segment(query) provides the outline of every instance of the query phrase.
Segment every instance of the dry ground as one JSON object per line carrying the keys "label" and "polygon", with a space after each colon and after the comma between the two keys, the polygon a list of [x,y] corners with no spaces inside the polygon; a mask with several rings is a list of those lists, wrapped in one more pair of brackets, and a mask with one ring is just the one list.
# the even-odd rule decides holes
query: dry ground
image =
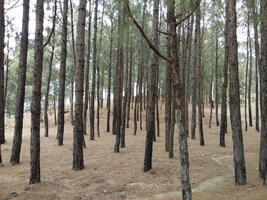
{"label": "dry ground", "polygon": [[[113,153],[113,147],[115,139],[111,134],[105,132],[105,111],[101,115],[101,137],[92,142],[86,137],[87,149],[84,150],[85,169],[77,172],[71,171],[72,161],[72,135],[73,129],[69,123],[66,124],[65,131],[64,146],[58,147],[55,139],[56,127],[51,125],[49,138],[43,138],[44,129],[41,130],[41,183],[28,187],[29,167],[29,160],[30,120],[27,114],[23,138],[21,164],[13,167],[8,163],[10,154],[13,131],[11,127],[13,123],[9,121],[9,128],[7,128],[7,143],[2,146],[3,165],[0,169],[0,200],[10,199],[23,200],[52,200],[56,199],[73,200],[104,200],[108,199],[113,200],[130,199],[165,200],[180,199],[180,183],[177,129],[175,136],[175,157],[171,161],[164,149],[164,114],[161,110],[161,136],[154,145],[153,160],[153,171],[146,173],[142,171],[144,152],[145,131],[138,131],[137,136],[133,136],[132,123],[126,133],[126,148],[119,153]],[[194,142],[189,138],[190,160],[190,173],[194,200],[262,200],[267,199],[267,188],[262,187],[262,183],[258,176],[258,165],[259,133],[254,132],[254,128],[249,128],[248,132],[244,133],[244,139],[248,184],[242,187],[234,185],[233,172],[232,142],[230,132],[226,137],[227,148],[218,147],[219,129],[213,121],[214,128],[208,129],[208,110],[204,121],[206,146],[200,148],[198,138]],[[49,124],[54,124],[52,118]]]}

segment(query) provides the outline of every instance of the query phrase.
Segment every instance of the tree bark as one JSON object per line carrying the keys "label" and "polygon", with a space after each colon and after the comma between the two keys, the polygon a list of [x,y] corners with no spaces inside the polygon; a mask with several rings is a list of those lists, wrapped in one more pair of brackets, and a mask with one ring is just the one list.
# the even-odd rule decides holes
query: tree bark
{"label": "tree bark", "polygon": [[4,98],[4,58],[5,34],[5,17],[4,4],[4,0],[0,2],[0,147],[1,145],[1,144],[5,143],[5,108],[4,103],[5,105]]}
{"label": "tree bark", "polygon": [[[151,50],[150,57],[151,62],[149,67],[148,78],[148,100],[147,119],[147,123],[146,144],[145,149],[144,170],[145,172],[150,171],[152,168],[152,164],[153,142],[153,138],[155,134],[155,109],[157,90],[157,78],[156,80],[158,61],[158,57],[155,52]],[[153,31],[152,36],[152,42],[154,46],[158,49],[159,47],[159,37],[158,33],[159,15],[159,0],[154,0],[153,3],[153,18],[152,27]]]}
{"label": "tree bark", "polygon": [[65,108],[65,91],[66,73],[66,69],[67,49],[67,28],[68,8],[68,0],[64,0],[63,7],[63,20],[61,34],[61,46],[60,63],[59,82],[59,89],[58,108],[58,128],[57,133],[58,145],[63,145],[64,130],[65,118],[64,120]]}
{"label": "tree bark", "polygon": [[90,115],[90,140],[94,140],[95,138],[95,98],[96,80],[97,61],[96,59],[97,57],[97,28],[98,4],[98,0],[95,1],[94,18],[94,24],[93,43],[93,62],[92,81],[91,92]]}
{"label": "tree bark", "polygon": [[87,35],[88,33],[87,46],[87,57],[86,62],[85,79],[85,94],[84,101],[83,116],[84,134],[85,135],[87,135],[87,113],[88,109],[89,95],[89,73],[90,65],[91,47],[91,18],[92,14],[91,9],[91,0],[89,0],[89,13],[88,26],[88,30]]}
{"label": "tree bark", "polygon": [[[220,134],[220,145],[221,147],[225,147],[225,133],[227,133],[227,96],[228,78],[228,69],[229,49],[228,30],[228,24],[229,22],[228,15],[226,15],[225,24],[224,35],[225,41],[224,48],[225,52],[224,53],[224,63],[223,76],[224,78],[222,87],[221,106],[221,115]],[[226,10],[230,9],[226,7]],[[228,6],[228,4],[225,5]]]}
{"label": "tree bark", "polygon": [[255,97],[256,95],[255,102],[255,111],[256,115],[255,124],[256,131],[260,132],[259,121],[259,93],[258,95],[259,88],[259,84],[258,86],[259,80],[258,76],[260,64],[260,59],[259,42],[258,25],[258,16],[257,18],[258,13],[256,9],[256,1],[254,0],[252,4],[253,25],[254,29],[255,50],[255,61],[256,59],[255,66]]}
{"label": "tree bark", "polygon": [[[113,118],[113,134],[116,135],[114,150],[115,153],[118,153],[120,149],[121,132],[122,112],[122,99],[123,83],[124,65],[123,56],[124,37],[118,41],[118,47],[117,64],[115,76],[116,77],[114,87],[114,97]],[[119,4],[119,9],[118,30],[118,35],[122,35],[123,37],[123,28],[125,24],[126,8],[125,2]]]}
{"label": "tree bark", "polygon": [[261,9],[261,42],[262,40],[261,47],[261,63],[260,67],[261,81],[262,99],[261,120],[262,124],[261,129],[261,137],[260,156],[260,176],[263,180],[263,185],[267,186],[267,102],[267,50],[267,20],[266,22],[267,16],[267,2],[266,0],[262,0],[260,1]]}
{"label": "tree bark", "polygon": [[113,49],[113,44],[114,38],[113,34],[114,30],[113,13],[112,14],[110,18],[111,20],[111,24],[110,41],[109,57],[109,61],[108,76],[108,86],[107,103],[107,132],[110,132],[110,120],[111,104],[111,81],[112,71],[112,67],[113,61],[112,63]]}
{"label": "tree bark", "polygon": [[230,89],[229,93],[230,103],[230,114],[232,131],[233,145],[234,162],[235,170],[235,181],[236,185],[246,185],[246,172],[244,152],[243,141],[241,122],[240,102],[239,87],[238,64],[238,52],[237,35],[236,33],[237,29],[236,6],[236,0],[227,0],[227,9],[228,7],[227,13],[229,21],[228,37],[229,41],[229,64],[230,86],[229,84]]}
{"label": "tree bark", "polygon": [[41,179],[40,174],[40,124],[41,102],[41,93],[43,62],[43,30],[44,8],[44,0],[37,0],[36,7],[36,19],[35,38],[34,53],[34,57],[33,82],[34,82],[32,95],[31,112],[31,131],[30,154],[30,179],[29,184],[34,184],[39,183]]}
{"label": "tree bark", "polygon": [[24,0],[23,3],[23,8],[22,29],[21,35],[20,54],[19,62],[18,77],[18,81],[19,79],[16,98],[15,126],[14,131],[12,150],[10,161],[11,164],[18,164],[20,161],[20,154],[22,141],[23,119],[24,106],[25,92],[26,73],[27,65],[28,42],[28,37],[29,15],[29,0]]}
{"label": "tree bark", "polygon": [[50,59],[49,64],[48,71],[48,75],[46,89],[45,97],[44,112],[44,118],[45,128],[45,132],[44,136],[47,137],[49,136],[49,128],[48,115],[49,99],[50,87],[51,77],[53,61],[54,56],[55,42],[54,33],[53,36],[53,41],[52,46]]}
{"label": "tree bark", "polygon": [[85,30],[86,12],[86,8],[87,0],[80,0],[79,4],[78,17],[77,27],[76,40],[76,44],[77,62],[75,74],[75,119],[74,123],[73,144],[73,170],[81,170],[84,168],[83,149],[83,145],[85,144],[83,130],[83,103],[84,81],[84,67],[85,63],[84,59],[85,51]]}

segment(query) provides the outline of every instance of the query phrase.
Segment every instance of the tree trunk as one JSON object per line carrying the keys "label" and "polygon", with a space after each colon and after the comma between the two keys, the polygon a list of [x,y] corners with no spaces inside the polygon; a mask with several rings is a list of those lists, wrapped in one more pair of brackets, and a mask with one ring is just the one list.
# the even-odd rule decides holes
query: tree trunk
{"label": "tree trunk", "polygon": [[218,83],[218,66],[219,68],[218,63],[219,59],[218,52],[218,47],[219,49],[218,44],[219,40],[218,35],[218,24],[216,24],[216,42],[215,47],[216,45],[215,49],[216,47],[215,52],[216,52],[215,65],[215,100],[216,116],[216,125],[218,126],[220,125],[219,120],[218,106],[219,102]]}
{"label": "tree trunk", "polygon": [[80,0],[79,5],[78,17],[76,37],[76,44],[77,62],[75,76],[75,119],[74,123],[73,144],[73,170],[81,170],[84,168],[83,151],[83,145],[85,144],[83,130],[83,103],[84,81],[84,67],[85,61],[84,63],[85,47],[85,30],[86,12],[86,8],[87,0]]}
{"label": "tree trunk", "polygon": [[70,4],[71,18],[71,38],[72,46],[73,58],[74,62],[73,73],[71,83],[71,88],[70,105],[70,110],[71,120],[71,124],[74,125],[74,113],[73,115],[74,108],[73,103],[74,105],[74,76],[76,64],[76,57],[75,46],[74,29],[73,9],[73,5],[72,0],[70,0]]}
{"label": "tree trunk", "polygon": [[95,138],[95,98],[96,80],[97,61],[96,59],[97,57],[97,29],[98,5],[98,0],[95,1],[94,18],[94,25],[93,44],[93,62],[92,79],[91,94],[90,113],[90,140],[94,140]]}
{"label": "tree trunk", "polygon": [[[149,69],[148,76],[148,100],[147,119],[147,123],[146,144],[145,149],[144,170],[145,172],[150,171],[152,168],[152,164],[153,142],[153,138],[155,134],[155,109],[157,90],[157,82],[156,74],[157,76],[158,57],[155,52],[151,50],[150,57],[151,61],[148,71]],[[152,42],[154,46],[158,49],[159,47],[159,36],[158,32],[159,16],[159,0],[154,0],[153,3],[153,18],[152,27],[153,31],[152,36]]]}
{"label": "tree trunk", "polygon": [[[20,155],[22,139],[23,121],[24,104],[25,94],[25,89],[26,73],[27,63],[28,41],[28,37],[29,15],[29,0],[24,0],[23,3],[23,9],[22,30],[21,34],[20,55],[19,63],[18,76],[18,81],[19,79],[16,98],[15,126],[14,131],[12,150],[10,161],[11,164],[18,164],[20,161]],[[0,47],[2,46],[1,44]]]}
{"label": "tree trunk", "polygon": [[97,60],[96,59],[97,67],[97,136],[100,137],[100,132],[99,128],[100,122],[100,109],[102,97],[102,91],[100,91],[100,83],[101,79],[100,68],[100,56],[102,47],[102,43],[103,27],[103,22],[104,6],[105,6],[103,3],[102,12],[101,19],[102,19],[101,23],[100,32],[99,46]]}
{"label": "tree trunk", "polygon": [[91,9],[91,0],[89,0],[89,13],[88,26],[88,30],[87,35],[88,33],[87,46],[87,57],[86,62],[85,79],[85,96],[84,100],[83,117],[84,135],[87,135],[87,113],[88,109],[89,95],[89,74],[90,64],[91,46],[91,18],[92,14]]}
{"label": "tree trunk", "polygon": [[[197,97],[198,78],[197,75],[197,66],[198,58],[197,60],[198,54],[198,49],[197,51],[198,45],[198,39],[197,34],[198,36],[197,28],[195,28],[195,32],[194,47],[194,61],[193,66],[194,66],[193,70],[192,85],[192,109],[191,126],[191,138],[194,139],[195,139],[196,120],[196,115]],[[197,16],[196,14],[196,25],[198,20],[200,24],[200,16]],[[200,30],[200,26],[199,24],[199,28]],[[198,31],[200,31],[199,29]]]}
{"label": "tree trunk", "polygon": [[111,104],[111,81],[112,71],[112,67],[113,61],[112,63],[113,49],[113,44],[114,38],[113,34],[114,30],[113,13],[112,14],[110,17],[111,21],[111,25],[110,40],[109,58],[109,62],[108,75],[108,86],[107,103],[107,132],[110,132],[110,120]]}
{"label": "tree trunk", "polygon": [[[224,78],[222,88],[221,107],[221,115],[220,134],[220,145],[221,147],[225,147],[225,133],[227,133],[227,96],[228,78],[228,69],[229,49],[228,30],[228,24],[229,22],[228,15],[226,15],[225,23],[224,36],[225,40],[224,49],[225,50],[224,54],[224,61],[223,76]],[[230,8],[226,8],[227,11]],[[225,5],[228,6],[228,4]]]}
{"label": "tree trunk", "polygon": [[64,123],[65,95],[65,91],[66,73],[66,69],[67,49],[67,28],[68,8],[68,0],[64,0],[63,7],[63,20],[61,36],[61,48],[60,63],[59,82],[59,89],[58,108],[58,128],[57,133],[58,145],[63,145],[64,127]]}
{"label": "tree trunk", "polygon": [[0,2],[0,147],[1,145],[1,144],[5,143],[5,121],[4,123],[5,115],[4,96],[4,52],[5,40],[4,42],[5,36],[5,17],[4,4],[4,0]]}
{"label": "tree trunk", "polygon": [[230,86],[229,84],[230,89],[229,93],[230,105],[230,113],[232,132],[234,156],[235,174],[235,181],[236,185],[246,185],[246,172],[244,152],[243,141],[241,122],[240,102],[239,87],[238,64],[238,54],[237,35],[236,33],[237,29],[236,6],[236,0],[228,0],[227,3],[227,14],[229,18],[228,40],[229,42],[229,64]]}
{"label": "tree trunk", "polygon": [[267,50],[267,20],[266,22],[267,16],[267,1],[265,0],[261,0],[261,42],[262,40],[261,47],[261,68],[260,72],[261,76],[262,101],[261,122],[262,122],[261,131],[261,137],[260,156],[260,176],[263,180],[263,183],[266,187],[267,183],[267,102]]}
{"label": "tree trunk", "polygon": [[247,99],[248,93],[248,76],[249,60],[249,37],[250,33],[249,28],[249,14],[247,17],[247,40],[246,44],[247,52],[246,58],[247,57],[246,69],[245,76],[245,131],[247,131],[247,126],[248,128],[247,121],[247,101],[248,97]]}
{"label": "tree trunk", "polygon": [[29,184],[34,184],[40,182],[40,124],[41,102],[41,93],[43,62],[43,30],[44,8],[44,0],[37,0],[36,7],[36,21],[35,36],[34,57],[33,82],[34,82],[32,95],[31,112],[31,133],[30,156],[30,179]]}
{"label": "tree trunk", "polygon": [[[252,112],[251,97],[251,93],[252,77],[252,72],[253,60],[252,55],[253,57],[252,52],[252,44],[251,40],[252,40],[250,32],[250,23],[248,24],[249,36],[249,58],[246,59],[249,59],[249,77],[248,94],[248,103],[249,119],[249,125],[250,127],[253,126],[252,119]],[[250,12],[250,8],[249,11],[249,18],[251,17]]]}
{"label": "tree trunk", "polygon": [[257,16],[258,14],[256,8],[256,1],[254,0],[252,4],[252,8],[253,24],[254,30],[255,48],[255,61],[256,59],[255,66],[255,94],[256,98],[255,99],[255,110],[256,116],[255,123],[256,131],[260,132],[259,123],[259,96],[258,92],[259,88],[258,82],[259,84],[258,76],[260,63],[260,59],[259,42],[258,25],[258,20]]}
{"label": "tree trunk", "polygon": [[55,37],[53,33],[53,40],[51,52],[50,61],[49,60],[48,74],[46,90],[45,96],[44,113],[45,132],[44,136],[47,137],[49,136],[49,129],[48,114],[49,100],[50,86],[51,78],[51,74],[53,62],[54,55],[55,43]]}
{"label": "tree trunk", "polygon": [[[116,77],[114,87],[114,97],[113,118],[113,134],[116,135],[114,150],[115,153],[119,152],[120,148],[121,133],[122,111],[122,100],[123,84],[124,64],[123,57],[124,37],[118,41],[118,47],[117,64],[115,76]],[[119,8],[118,29],[118,35],[124,36],[123,35],[124,28],[123,30],[123,28],[125,24],[126,11],[126,7],[125,3],[120,3],[118,7]]]}

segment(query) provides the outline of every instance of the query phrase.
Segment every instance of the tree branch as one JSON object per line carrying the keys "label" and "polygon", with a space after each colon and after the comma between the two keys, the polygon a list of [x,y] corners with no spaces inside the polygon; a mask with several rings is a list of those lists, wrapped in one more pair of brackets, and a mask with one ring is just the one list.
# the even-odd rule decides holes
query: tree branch
{"label": "tree branch", "polygon": [[146,41],[150,48],[151,49],[160,57],[170,63],[172,62],[171,59],[168,58],[159,52],[159,51],[151,42],[147,36],[144,32],[140,25],[138,23],[133,16],[132,12],[131,11],[127,0],[128,17],[129,16],[133,21],[133,22],[145,40]]}
{"label": "tree branch", "polygon": [[[180,25],[180,24],[189,18],[195,11],[200,4],[201,0],[196,0],[192,5],[189,13],[183,17],[183,18],[176,22],[176,26]],[[176,19],[180,17],[182,17],[183,13],[181,13],[175,16]]]}
{"label": "tree branch", "polygon": [[45,48],[48,44],[50,41],[53,34],[55,30],[55,26],[57,11],[57,0],[55,0],[54,3],[54,13],[53,20],[52,29],[48,37],[47,41],[43,44],[43,48]]}

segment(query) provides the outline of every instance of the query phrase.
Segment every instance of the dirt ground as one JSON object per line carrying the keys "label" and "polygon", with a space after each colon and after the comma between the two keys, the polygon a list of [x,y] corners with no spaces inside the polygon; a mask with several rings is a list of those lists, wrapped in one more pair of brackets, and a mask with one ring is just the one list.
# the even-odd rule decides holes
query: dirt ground
{"label": "dirt ground", "polygon": [[[145,131],[138,130],[137,135],[133,136],[132,119],[130,126],[126,131],[126,148],[119,153],[113,153],[113,148],[115,137],[105,131],[106,120],[105,115],[105,110],[101,110],[101,137],[92,142],[87,135],[86,140],[87,147],[84,151],[85,170],[76,172],[71,170],[72,164],[72,138],[73,128],[68,122],[65,127],[64,146],[59,147],[55,138],[56,134],[56,129],[51,118],[49,138],[43,138],[44,128],[41,129],[41,184],[28,186],[29,169],[30,139],[30,125],[29,114],[26,115],[21,156],[21,164],[14,166],[9,165],[11,146],[13,134],[12,121],[8,121],[8,127],[6,133],[7,143],[2,146],[3,165],[0,169],[0,200],[10,199],[23,200],[53,200],[57,199],[72,200],[121,200],[125,199],[164,200],[180,199],[180,180],[177,129],[175,135],[175,158],[170,160],[164,149],[164,110],[161,111],[161,135],[154,144],[153,161],[153,171],[146,173],[142,172],[144,153]],[[194,140],[189,139],[190,161],[190,174],[194,200],[267,200],[267,188],[262,187],[262,183],[258,176],[258,156],[260,136],[253,128],[249,128],[248,132],[244,132],[244,141],[248,184],[244,186],[235,186],[233,174],[232,140],[230,132],[226,137],[226,148],[219,148],[219,129],[213,120],[213,129],[208,129],[208,109],[204,120],[205,140],[206,146],[200,147],[198,139]],[[67,122],[70,115],[66,114]]]}

